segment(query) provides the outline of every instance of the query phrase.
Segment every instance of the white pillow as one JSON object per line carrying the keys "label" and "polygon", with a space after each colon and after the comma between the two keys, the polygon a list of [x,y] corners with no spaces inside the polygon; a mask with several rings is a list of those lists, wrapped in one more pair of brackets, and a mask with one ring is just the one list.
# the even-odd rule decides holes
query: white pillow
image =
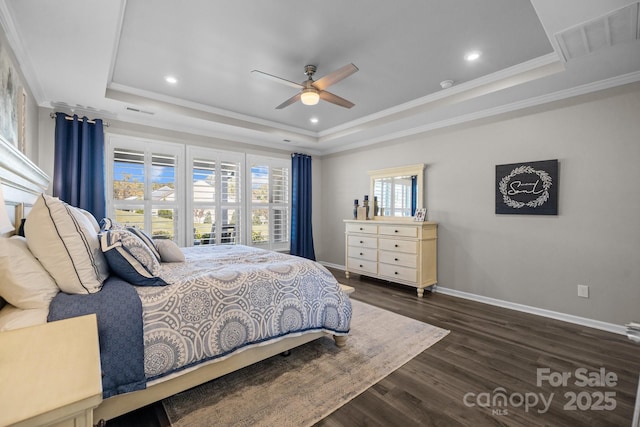
{"label": "white pillow", "polygon": [[93,214],[86,210],[79,208],[75,207],[71,207],[71,208],[76,210],[81,213],[87,217],[91,223],[96,233],[99,233],[100,229],[100,226],[97,221]]}
{"label": "white pillow", "polygon": [[157,249],[160,255],[161,262],[184,262],[185,258],[184,253],[180,249],[177,244],[173,241],[168,239],[155,239],[154,242]]}
{"label": "white pillow", "polygon": [[0,311],[0,332],[43,324],[47,323],[48,312],[48,308],[28,309],[24,310],[10,305],[5,305]]}
{"label": "white pillow", "polygon": [[42,308],[48,310],[50,302],[60,290],[53,279],[29,250],[25,237],[13,236],[12,238],[0,238],[0,286],[0,295],[12,305],[22,309],[29,309]]}
{"label": "white pillow", "polygon": [[42,194],[38,198],[28,215],[25,225],[25,234],[30,250],[54,279],[60,289],[64,292],[72,294],[85,294],[98,292],[109,274],[108,264],[101,251],[98,236],[92,223],[83,213],[56,198]]}

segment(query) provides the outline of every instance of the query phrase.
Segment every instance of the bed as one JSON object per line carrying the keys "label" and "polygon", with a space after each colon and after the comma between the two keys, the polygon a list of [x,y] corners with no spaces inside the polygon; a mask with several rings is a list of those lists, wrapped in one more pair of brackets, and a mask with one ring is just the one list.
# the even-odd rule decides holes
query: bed
{"label": "bed", "polygon": [[[180,249],[169,241],[155,242],[142,232],[105,219],[100,224],[89,214],[41,193],[48,187],[48,177],[10,145],[0,144],[0,179],[9,213],[19,227],[21,217],[27,216],[23,228],[26,238],[3,236],[0,248],[0,267],[7,278],[0,286],[0,294],[6,301],[0,312],[0,327],[18,327],[93,313],[97,314],[103,376],[103,402],[94,412],[94,420],[107,420],[322,337],[333,336],[337,346],[343,346],[349,331],[351,312],[350,300],[330,272],[318,263],[289,255],[238,245],[212,245]],[[6,288],[11,281],[17,282],[18,290]]]}

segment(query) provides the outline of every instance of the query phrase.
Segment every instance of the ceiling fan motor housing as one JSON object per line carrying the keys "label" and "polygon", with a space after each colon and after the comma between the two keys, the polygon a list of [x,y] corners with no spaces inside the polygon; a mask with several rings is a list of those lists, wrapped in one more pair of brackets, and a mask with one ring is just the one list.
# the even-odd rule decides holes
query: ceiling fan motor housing
{"label": "ceiling fan motor housing", "polygon": [[307,75],[310,80],[313,75],[314,75],[317,69],[315,65],[306,65],[305,68],[305,75]]}

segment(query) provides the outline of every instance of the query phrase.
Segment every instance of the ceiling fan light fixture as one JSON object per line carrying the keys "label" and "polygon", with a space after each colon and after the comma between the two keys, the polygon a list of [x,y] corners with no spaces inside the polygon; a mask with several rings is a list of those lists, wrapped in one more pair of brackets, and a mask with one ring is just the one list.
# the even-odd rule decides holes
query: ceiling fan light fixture
{"label": "ceiling fan light fixture", "polygon": [[301,102],[305,105],[314,105],[318,104],[320,97],[316,89],[314,88],[304,88],[300,96]]}

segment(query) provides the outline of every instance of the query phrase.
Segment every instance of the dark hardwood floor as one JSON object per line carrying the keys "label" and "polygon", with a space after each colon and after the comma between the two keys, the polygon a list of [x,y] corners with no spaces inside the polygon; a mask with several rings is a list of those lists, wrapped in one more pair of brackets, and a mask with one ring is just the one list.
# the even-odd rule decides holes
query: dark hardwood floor
{"label": "dark hardwood floor", "polygon": [[[640,345],[634,344],[623,336],[441,294],[426,292],[424,298],[418,299],[414,289],[356,276],[346,280],[341,270],[332,270],[339,282],[355,287],[352,298],[452,331],[448,336],[320,422],[318,426],[571,426],[631,426],[640,366]],[[162,406],[158,403],[110,421],[107,426],[130,426],[153,427],[168,425]],[[569,376],[564,385],[560,376]]]}

